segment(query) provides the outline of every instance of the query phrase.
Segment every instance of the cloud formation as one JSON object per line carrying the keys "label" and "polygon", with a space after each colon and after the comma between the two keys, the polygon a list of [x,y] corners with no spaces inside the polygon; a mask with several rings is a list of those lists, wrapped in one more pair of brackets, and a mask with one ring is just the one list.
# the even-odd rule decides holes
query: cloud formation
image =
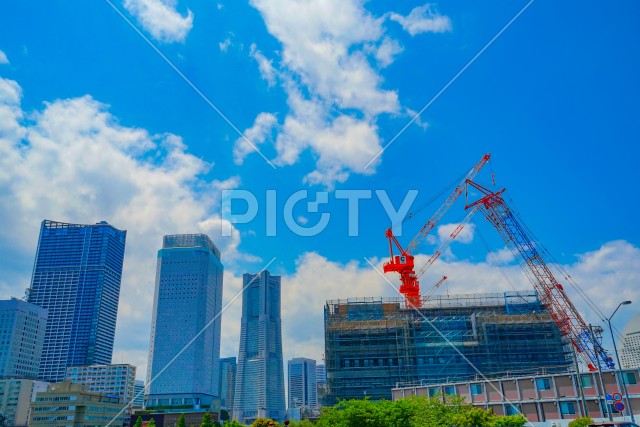
{"label": "cloud formation", "polygon": [[193,14],[189,9],[186,16],[182,16],[176,9],[177,0],[124,0],[123,4],[127,11],[133,15],[144,29],[152,35],[156,40],[167,43],[180,42],[184,42],[193,25]]}
{"label": "cloud formation", "polygon": [[[400,43],[385,34],[385,22],[390,15],[376,17],[367,10],[361,0],[331,0],[320,2],[303,2],[291,0],[252,0],[250,4],[259,11],[265,22],[268,31],[280,42],[282,49],[270,58],[253,46],[251,55],[258,63],[261,74],[271,87],[278,81],[287,96],[289,110],[279,127],[275,145],[277,153],[274,163],[281,165],[290,165],[297,162],[302,151],[311,150],[316,158],[316,168],[303,179],[310,185],[319,184],[331,189],[335,183],[344,182],[351,173],[373,174],[380,159],[365,169],[365,165],[380,152],[382,145],[377,126],[377,118],[382,114],[405,115],[407,110],[401,107],[397,91],[384,88],[384,80],[380,71],[391,64],[403,49]],[[427,8],[405,18],[418,27],[418,15],[425,21],[432,10]]]}
{"label": "cloud formation", "polygon": [[0,51],[0,64],[9,64],[9,61],[5,53],[1,49]]}
{"label": "cloud formation", "polygon": [[437,12],[432,4],[427,4],[414,8],[406,17],[396,13],[389,14],[390,19],[399,23],[405,31],[406,31],[412,36],[428,32],[437,33],[448,32],[452,30],[452,24],[449,17],[441,15]]}

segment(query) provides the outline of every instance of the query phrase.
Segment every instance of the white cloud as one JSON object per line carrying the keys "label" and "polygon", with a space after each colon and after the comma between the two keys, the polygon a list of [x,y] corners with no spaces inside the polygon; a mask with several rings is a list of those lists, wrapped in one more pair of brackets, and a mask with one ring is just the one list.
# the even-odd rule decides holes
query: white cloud
{"label": "white cloud", "polygon": [[300,77],[305,86],[314,94],[326,100],[330,100],[341,108],[356,108],[368,114],[378,114],[384,112],[397,112],[399,107],[397,92],[380,89],[382,79],[370,65],[363,51],[364,43],[378,41],[383,34],[382,23],[365,10],[358,0],[332,0],[320,2],[301,2],[293,0],[254,0],[251,4],[260,11],[267,25],[269,32],[283,44],[282,63],[291,71]]}
{"label": "white cloud", "polygon": [[0,64],[9,64],[9,61],[5,53],[1,49],[0,51]]}
{"label": "white cloud", "polygon": [[388,37],[385,37],[377,48],[375,52],[375,56],[378,63],[383,68],[388,66],[394,61],[396,56],[404,50],[398,41],[395,40]]}
{"label": "white cloud", "polygon": [[[3,297],[22,295],[29,282],[29,276],[19,273],[32,263],[37,242],[40,223],[44,218],[69,222],[90,223],[105,220],[118,228],[127,230],[127,246],[121,290],[114,359],[138,363],[138,374],[144,377],[148,345],[155,277],[156,255],[165,234],[201,232],[209,234],[221,251],[224,265],[232,268],[239,261],[258,261],[258,259],[239,252],[240,234],[217,214],[221,189],[238,187],[240,178],[235,177],[207,182],[201,176],[212,169],[212,165],[188,153],[180,137],[172,134],[152,135],[143,129],[121,126],[105,105],[88,96],[45,103],[43,109],[31,115],[26,123],[20,106],[21,88],[15,81],[0,79],[0,201],[0,218],[4,225],[0,231],[0,251],[6,255],[0,274],[0,287]],[[221,237],[221,227],[232,228],[232,237]],[[232,288],[234,283],[225,282]]]}
{"label": "white cloud", "polygon": [[[260,113],[256,118],[252,127],[244,131],[244,136],[256,146],[258,146],[266,141],[278,124],[277,119],[274,114],[266,113]],[[235,141],[233,153],[234,155],[234,162],[239,165],[242,164],[246,156],[250,153],[254,151],[254,149],[244,138],[240,137]]]}
{"label": "white cloud", "polygon": [[176,9],[177,0],[124,0],[124,7],[135,17],[145,30],[149,32],[154,38],[160,41],[168,43],[177,42],[184,42],[193,25],[193,14],[189,9],[186,16],[182,16]]}
{"label": "white cloud", "polygon": [[219,43],[219,47],[222,52],[227,52],[232,43],[230,38],[228,38],[221,42]]}
{"label": "white cloud", "polygon": [[487,263],[499,265],[511,263],[515,258],[513,252],[507,247],[498,250],[487,254],[486,261]]}
{"label": "white cloud", "polygon": [[452,27],[451,20],[446,16],[440,15],[432,4],[424,4],[426,5],[414,8],[406,17],[396,13],[389,14],[390,19],[397,22],[412,36],[426,32],[439,33],[451,31]]}
{"label": "white cloud", "polygon": [[[332,187],[335,182],[344,182],[351,173],[373,173],[379,160],[368,169],[362,169],[381,149],[376,120],[380,114],[397,114],[402,112],[396,91],[383,88],[383,78],[372,64],[387,67],[402,50],[399,43],[384,35],[384,18],[377,18],[367,11],[360,0],[334,0],[319,2],[301,2],[293,0],[254,0],[250,3],[260,11],[270,33],[283,45],[277,63],[253,47],[252,55],[258,62],[261,74],[272,86],[279,79],[288,97],[289,113],[285,118],[276,141],[278,156],[273,162],[284,166],[295,163],[303,151],[310,149],[316,156],[316,169],[304,177],[307,183]],[[337,155],[344,146],[347,150]]]}
{"label": "white cloud", "polygon": [[273,66],[273,61],[268,59],[257,49],[256,44],[252,44],[250,50],[250,55],[257,61],[259,68],[260,73],[263,79],[267,81],[270,87],[274,85],[276,80],[276,76],[277,72]]}

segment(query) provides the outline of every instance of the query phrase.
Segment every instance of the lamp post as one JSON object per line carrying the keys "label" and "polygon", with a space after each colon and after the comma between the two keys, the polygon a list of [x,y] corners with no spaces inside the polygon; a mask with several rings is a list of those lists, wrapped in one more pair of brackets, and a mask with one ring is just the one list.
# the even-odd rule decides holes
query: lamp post
{"label": "lamp post", "polygon": [[625,380],[623,376],[622,366],[621,366],[614,335],[613,330],[611,324],[611,320],[618,310],[622,305],[628,305],[632,302],[627,300],[620,303],[611,316],[607,318],[608,325],[610,331],[617,363],[620,376],[620,380],[622,384],[625,398],[627,405],[628,410],[631,416],[631,420],[635,423],[635,419],[628,394]]}
{"label": "lamp post", "polygon": [[[594,345],[594,349],[595,359],[598,371],[602,391],[604,395],[604,408],[606,408],[606,413],[610,421],[613,421],[613,415],[610,407],[607,401],[607,392],[605,383],[602,375],[602,371],[600,361],[600,357],[598,349],[598,342],[594,331],[594,327],[590,324],[589,327]],[[600,334],[603,328],[599,328]]]}

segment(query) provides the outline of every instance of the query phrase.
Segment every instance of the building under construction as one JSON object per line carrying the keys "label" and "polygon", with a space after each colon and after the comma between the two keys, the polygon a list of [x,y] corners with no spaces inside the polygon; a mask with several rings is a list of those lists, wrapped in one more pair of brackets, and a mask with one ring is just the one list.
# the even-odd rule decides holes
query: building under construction
{"label": "building under construction", "polygon": [[327,398],[325,404],[333,404],[339,399],[362,398],[367,396],[373,399],[391,399],[391,389],[400,383],[421,383],[428,384],[505,376],[505,374],[522,375],[543,371],[550,373],[565,372],[574,366],[570,346],[548,311],[534,291],[502,293],[435,296],[423,301],[419,309],[406,308],[405,298],[360,298],[327,301],[325,308],[325,340],[327,383]]}

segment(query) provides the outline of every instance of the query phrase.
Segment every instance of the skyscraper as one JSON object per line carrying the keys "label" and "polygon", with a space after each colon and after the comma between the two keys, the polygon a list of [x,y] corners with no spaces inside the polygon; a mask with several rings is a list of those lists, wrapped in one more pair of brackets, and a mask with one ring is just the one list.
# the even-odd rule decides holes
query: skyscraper
{"label": "skyscraper", "polygon": [[317,397],[316,360],[304,358],[294,358],[288,361],[288,409],[304,407],[315,408],[318,406]]}
{"label": "skyscraper", "polygon": [[197,409],[211,405],[213,397],[218,395],[218,385],[221,321],[219,314],[221,310],[223,285],[223,266],[220,260],[220,252],[208,236],[204,234],[165,235],[162,248],[158,253],[156,281],[149,358],[147,408],[162,406],[190,406]]}
{"label": "skyscraper", "polygon": [[226,358],[220,359],[219,387],[221,402],[221,408],[232,411],[234,399],[236,378],[236,370],[237,366],[235,357]]}
{"label": "skyscraper", "polygon": [[54,382],[63,380],[67,366],[74,366],[111,363],[124,255],[126,232],[117,229],[103,221],[94,225],[73,224],[44,220],[41,227],[28,301],[48,310],[48,315],[39,377]]}
{"label": "skyscraper", "polygon": [[258,417],[264,417],[281,420],[286,413],[285,402],[281,328],[281,276],[272,276],[267,270],[255,275],[243,274],[243,295],[241,329],[233,417],[242,423],[249,424]]}
{"label": "skyscraper", "polygon": [[14,299],[0,301],[0,378],[20,378],[35,379],[38,375],[45,333],[47,314],[47,310],[24,301],[13,298]]}

